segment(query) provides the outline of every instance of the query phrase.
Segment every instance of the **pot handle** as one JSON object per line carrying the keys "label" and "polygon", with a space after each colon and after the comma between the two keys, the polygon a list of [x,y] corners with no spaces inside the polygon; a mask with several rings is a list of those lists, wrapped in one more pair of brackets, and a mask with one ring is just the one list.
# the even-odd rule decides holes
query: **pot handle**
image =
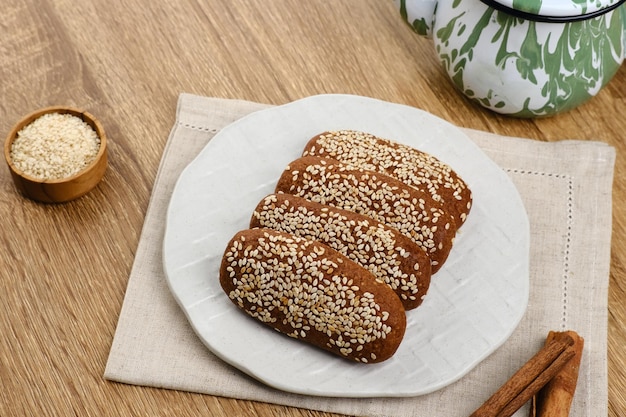
{"label": "pot handle", "polygon": [[394,0],[395,5],[399,10],[401,15],[414,31],[420,35],[421,35],[431,39],[433,30],[437,0]]}

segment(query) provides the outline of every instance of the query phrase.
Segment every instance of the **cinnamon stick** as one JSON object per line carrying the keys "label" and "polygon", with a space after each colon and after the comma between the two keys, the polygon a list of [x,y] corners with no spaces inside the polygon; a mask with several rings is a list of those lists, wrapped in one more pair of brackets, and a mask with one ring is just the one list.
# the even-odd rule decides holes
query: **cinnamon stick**
{"label": "cinnamon stick", "polygon": [[531,398],[529,413],[529,417],[537,417],[536,396],[537,397],[536,395]]}
{"label": "cinnamon stick", "polygon": [[554,378],[539,391],[535,398],[536,417],[567,417],[570,411],[577,383],[579,371],[584,345],[584,339],[573,331],[567,331],[563,332],[550,332],[547,337],[546,344],[553,340],[567,336],[571,337],[574,341],[573,349],[575,353],[574,355]]}
{"label": "cinnamon stick", "polygon": [[498,413],[496,417],[508,417],[513,415],[518,409],[532,398],[537,392],[554,378],[558,373],[571,359],[574,355],[574,350],[570,347],[569,347],[560,355],[541,373],[525,388]]}
{"label": "cinnamon stick", "polygon": [[575,340],[567,334],[562,337],[554,338],[547,342],[542,349],[525,364],[519,370],[478,409],[469,417],[509,417],[526,402],[532,398],[544,385],[548,383],[574,355],[573,345]]}

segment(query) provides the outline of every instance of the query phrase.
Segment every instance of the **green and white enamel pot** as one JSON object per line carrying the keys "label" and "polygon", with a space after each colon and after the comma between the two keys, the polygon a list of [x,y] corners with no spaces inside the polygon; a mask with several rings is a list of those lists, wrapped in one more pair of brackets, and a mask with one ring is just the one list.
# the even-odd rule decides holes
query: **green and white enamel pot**
{"label": "green and white enamel pot", "polygon": [[624,60],[626,45],[626,7],[623,0],[394,0],[402,16],[417,33],[433,40],[436,52],[454,85],[469,98],[496,112],[519,117],[532,117],[549,116],[575,108],[594,96],[609,82]]}

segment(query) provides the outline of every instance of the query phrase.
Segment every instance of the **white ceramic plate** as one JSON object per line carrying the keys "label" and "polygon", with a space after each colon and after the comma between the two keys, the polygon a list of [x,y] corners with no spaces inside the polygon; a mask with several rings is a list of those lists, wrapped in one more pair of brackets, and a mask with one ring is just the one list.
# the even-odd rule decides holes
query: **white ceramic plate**
{"label": "white ceramic plate", "polygon": [[[516,189],[506,174],[477,147],[460,129],[423,111],[410,107],[357,96],[321,95],[253,113],[226,127],[214,137],[182,174],[174,190],[168,212],[163,257],[169,286],[199,337],[214,354],[258,380],[281,390],[311,395],[353,397],[414,396],[434,391],[459,379],[504,342],[516,327],[526,310],[529,287],[529,227],[526,213]],[[399,141],[433,154],[451,165],[466,181],[473,191],[474,205],[443,268],[434,276],[425,300],[420,307],[407,313],[408,325],[403,343],[392,358],[380,364],[360,364],[347,361],[282,335],[250,318],[232,304],[219,285],[219,267],[226,244],[236,232],[247,227],[253,209],[264,196],[272,192],[284,167],[299,156],[307,140],[323,130],[354,129]]]}

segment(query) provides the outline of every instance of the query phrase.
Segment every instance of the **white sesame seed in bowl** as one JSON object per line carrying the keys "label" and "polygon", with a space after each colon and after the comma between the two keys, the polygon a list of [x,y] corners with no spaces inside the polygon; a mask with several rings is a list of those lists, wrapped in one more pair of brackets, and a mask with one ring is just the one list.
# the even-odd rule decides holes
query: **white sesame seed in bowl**
{"label": "white sesame seed in bowl", "polygon": [[31,113],[16,124],[7,137],[4,150],[6,160],[16,187],[22,194],[31,199],[47,203],[62,203],[81,197],[95,187],[103,177],[107,164],[106,136],[100,123],[90,114],[78,109],[63,107],[49,107]]}

